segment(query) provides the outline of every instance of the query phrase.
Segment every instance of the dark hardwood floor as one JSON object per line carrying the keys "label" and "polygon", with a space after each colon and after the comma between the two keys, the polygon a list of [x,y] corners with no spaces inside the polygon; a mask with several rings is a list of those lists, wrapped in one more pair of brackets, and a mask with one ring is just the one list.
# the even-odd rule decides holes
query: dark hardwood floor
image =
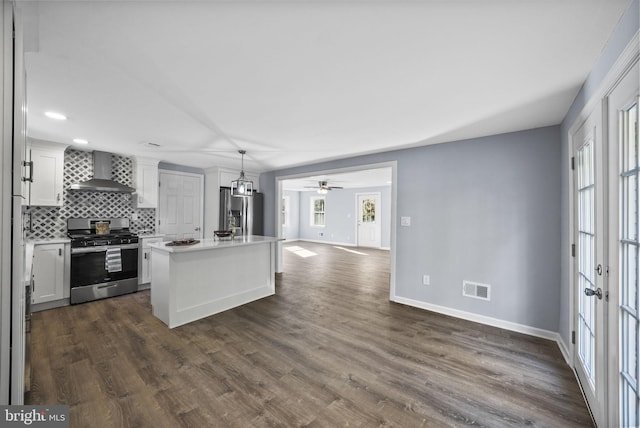
{"label": "dark hardwood floor", "polygon": [[593,425],[574,377],[554,342],[477,324],[389,302],[389,263],[387,251],[348,248],[367,254],[363,255],[326,245],[292,242],[284,247],[300,247],[317,254],[285,251],[285,273],[277,276],[276,295],[172,330],[151,315],[149,291],[33,314],[33,387],[27,398],[30,404],[69,404],[72,427],[251,427],[255,426],[364,427],[386,426],[411,427],[472,426],[499,427],[585,427]]}

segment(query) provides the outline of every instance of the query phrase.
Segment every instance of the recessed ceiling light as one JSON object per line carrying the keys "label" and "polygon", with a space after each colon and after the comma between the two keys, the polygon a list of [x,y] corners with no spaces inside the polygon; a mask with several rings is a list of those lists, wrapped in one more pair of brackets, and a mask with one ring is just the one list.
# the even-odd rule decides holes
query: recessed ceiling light
{"label": "recessed ceiling light", "polygon": [[63,114],[55,112],[47,111],[44,115],[52,119],[59,120],[65,120],[68,118]]}
{"label": "recessed ceiling light", "polygon": [[84,139],[76,138],[77,139],[73,139],[74,144],[75,143],[84,145],[89,144],[89,141]]}

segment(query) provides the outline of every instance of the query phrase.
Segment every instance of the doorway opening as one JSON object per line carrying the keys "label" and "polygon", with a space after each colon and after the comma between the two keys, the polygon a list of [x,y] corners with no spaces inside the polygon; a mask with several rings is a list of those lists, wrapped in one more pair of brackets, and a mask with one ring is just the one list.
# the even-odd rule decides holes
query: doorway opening
{"label": "doorway opening", "polygon": [[352,252],[366,254],[366,248],[389,251],[389,296],[395,295],[395,263],[396,173],[397,163],[393,161],[384,163],[363,165],[354,167],[316,171],[288,176],[276,177],[276,200],[277,236],[286,240],[279,245],[276,258],[277,272],[284,272],[284,251],[310,256],[308,251],[300,250],[303,245],[290,245],[294,241],[328,244],[339,251],[346,253]]}

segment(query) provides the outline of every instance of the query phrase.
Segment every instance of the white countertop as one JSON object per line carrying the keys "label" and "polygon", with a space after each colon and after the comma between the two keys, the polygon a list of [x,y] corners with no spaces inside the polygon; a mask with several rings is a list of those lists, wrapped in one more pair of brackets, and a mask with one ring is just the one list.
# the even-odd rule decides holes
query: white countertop
{"label": "white countertop", "polygon": [[154,233],[150,233],[148,234],[138,234],[138,238],[140,239],[155,238],[161,238],[165,236],[165,234]]}
{"label": "white countertop", "polygon": [[47,244],[68,243],[70,243],[70,239],[66,237],[61,237],[57,238],[52,238],[40,239],[26,240],[26,243],[30,243],[34,245]]}
{"label": "white countertop", "polygon": [[226,239],[200,239],[200,242],[196,244],[185,246],[165,246],[169,242],[153,243],[148,245],[153,249],[171,253],[183,253],[188,252],[210,250],[251,245],[265,244],[280,241],[284,239],[267,236],[250,235],[252,236],[243,236],[237,237],[232,240]]}

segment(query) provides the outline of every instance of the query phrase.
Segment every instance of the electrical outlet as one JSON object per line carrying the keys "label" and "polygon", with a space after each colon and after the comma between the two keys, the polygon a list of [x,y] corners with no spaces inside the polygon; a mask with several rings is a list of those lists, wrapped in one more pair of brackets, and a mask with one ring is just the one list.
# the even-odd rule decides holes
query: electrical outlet
{"label": "electrical outlet", "polygon": [[427,286],[430,285],[430,276],[425,274],[424,276],[423,274],[423,279],[422,281],[423,285]]}
{"label": "electrical outlet", "polygon": [[401,226],[406,227],[412,226],[411,225],[411,217],[401,217]]}

